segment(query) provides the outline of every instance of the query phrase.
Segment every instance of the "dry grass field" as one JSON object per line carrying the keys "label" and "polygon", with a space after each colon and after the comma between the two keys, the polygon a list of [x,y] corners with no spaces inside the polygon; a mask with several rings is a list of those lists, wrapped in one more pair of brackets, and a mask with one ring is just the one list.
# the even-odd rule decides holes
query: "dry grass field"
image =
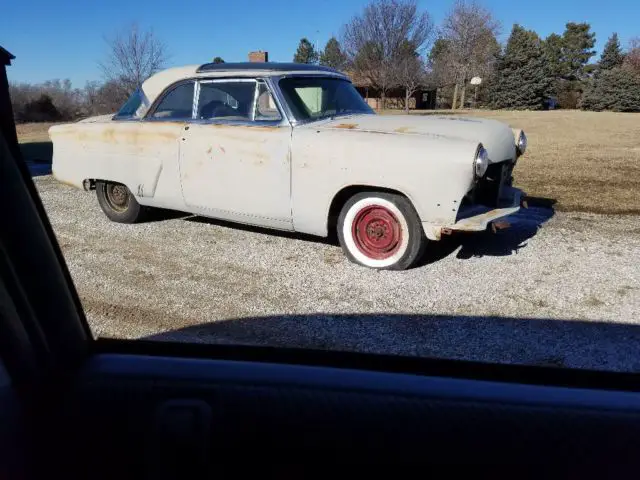
{"label": "dry grass field", "polygon": [[[516,185],[525,190],[529,196],[543,197],[556,200],[556,209],[563,210],[602,213],[640,213],[640,114],[602,113],[574,111],[528,112],[502,111],[475,111],[455,112],[457,114],[495,118],[514,127],[525,129],[529,140],[529,150],[519,163],[515,171]],[[52,151],[48,141],[47,130],[50,124],[24,124],[17,127],[25,158],[33,160],[43,160]],[[413,112],[413,114],[449,114],[448,110],[433,112]]]}
{"label": "dry grass field", "polygon": [[536,112],[473,111],[469,115],[491,118],[505,122],[515,128],[523,128],[529,138],[529,150],[516,167],[514,175],[517,184],[531,195],[557,199],[557,209],[601,213],[640,213],[640,114],[602,112],[562,111]]}

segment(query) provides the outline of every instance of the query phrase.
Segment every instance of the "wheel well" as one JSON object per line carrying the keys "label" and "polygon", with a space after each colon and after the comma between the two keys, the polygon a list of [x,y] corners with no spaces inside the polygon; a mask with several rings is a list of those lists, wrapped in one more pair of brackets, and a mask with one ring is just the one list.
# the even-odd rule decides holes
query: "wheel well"
{"label": "wheel well", "polygon": [[337,222],[340,212],[347,201],[355,194],[363,192],[371,192],[390,193],[400,195],[407,198],[402,192],[392,189],[367,185],[354,185],[343,188],[334,197],[329,208],[327,229],[329,237],[332,237],[336,235]]}
{"label": "wheel well", "polygon": [[95,190],[96,188],[96,179],[84,179],[82,183],[84,189],[87,191]]}

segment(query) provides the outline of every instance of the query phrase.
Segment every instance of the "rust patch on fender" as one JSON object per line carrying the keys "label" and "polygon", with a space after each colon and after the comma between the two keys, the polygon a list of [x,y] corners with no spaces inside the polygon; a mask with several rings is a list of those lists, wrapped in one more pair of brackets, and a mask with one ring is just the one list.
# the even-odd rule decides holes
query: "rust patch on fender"
{"label": "rust patch on fender", "polygon": [[178,135],[176,133],[163,131],[155,131],[148,129],[125,129],[116,127],[104,128],[85,128],[79,125],[79,127],[61,132],[56,132],[56,136],[59,134],[70,137],[79,142],[83,142],[130,145],[155,143],[161,141],[175,141]]}
{"label": "rust patch on fender", "polygon": [[397,133],[407,133],[411,131],[411,127],[405,126],[401,126],[403,127],[399,127],[394,130]]}
{"label": "rust patch on fender", "polygon": [[212,147],[211,146],[207,149],[206,154],[211,154],[212,151]]}
{"label": "rust patch on fender", "polygon": [[350,123],[342,123],[337,125],[333,128],[346,129],[354,129],[358,127],[358,124]]}

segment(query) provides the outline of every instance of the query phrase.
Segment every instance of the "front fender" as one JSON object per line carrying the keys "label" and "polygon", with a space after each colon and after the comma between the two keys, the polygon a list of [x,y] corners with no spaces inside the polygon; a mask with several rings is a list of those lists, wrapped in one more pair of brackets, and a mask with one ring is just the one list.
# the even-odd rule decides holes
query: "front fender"
{"label": "front fender", "polygon": [[292,207],[294,230],[324,236],[328,234],[327,221],[331,204],[335,196],[345,187],[355,185],[396,190],[410,199],[422,221],[437,224],[453,223],[462,198],[473,184],[473,162],[478,146],[477,142],[432,135],[406,135],[352,130],[325,130],[306,125],[294,129],[292,141]]}

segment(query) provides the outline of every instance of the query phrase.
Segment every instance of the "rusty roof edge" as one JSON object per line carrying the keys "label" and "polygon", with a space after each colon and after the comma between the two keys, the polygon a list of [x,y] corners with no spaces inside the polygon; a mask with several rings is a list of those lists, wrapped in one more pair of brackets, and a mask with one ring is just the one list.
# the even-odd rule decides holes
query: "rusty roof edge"
{"label": "rusty roof edge", "polygon": [[1,46],[0,47],[0,63],[4,64],[5,65],[11,65],[11,60],[15,59],[15,56]]}

